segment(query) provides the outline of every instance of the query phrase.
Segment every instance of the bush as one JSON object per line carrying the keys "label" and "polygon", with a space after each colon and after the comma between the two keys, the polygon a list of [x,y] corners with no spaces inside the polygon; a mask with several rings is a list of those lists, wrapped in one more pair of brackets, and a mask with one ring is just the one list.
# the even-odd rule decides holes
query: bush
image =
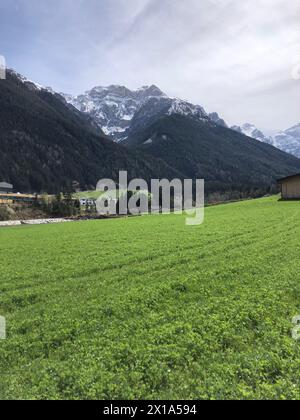
{"label": "bush", "polygon": [[12,216],[16,213],[8,206],[7,205],[3,206],[0,205],[0,221],[8,221],[12,219]]}
{"label": "bush", "polygon": [[80,214],[80,204],[79,200],[74,200],[71,194],[67,194],[63,195],[59,194],[52,200],[44,199],[41,205],[42,210],[52,217],[71,217],[76,216]]}

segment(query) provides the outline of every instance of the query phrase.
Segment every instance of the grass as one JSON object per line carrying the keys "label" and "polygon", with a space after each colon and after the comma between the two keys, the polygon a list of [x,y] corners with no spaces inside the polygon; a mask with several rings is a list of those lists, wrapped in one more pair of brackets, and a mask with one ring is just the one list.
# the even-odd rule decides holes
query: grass
{"label": "grass", "polygon": [[97,200],[102,193],[98,191],[94,190],[90,191],[87,191],[75,193],[73,195],[74,198],[79,199],[92,199]]}
{"label": "grass", "polygon": [[186,227],[183,215],[155,216],[44,226],[32,226],[4,229],[0,231],[0,254],[2,273],[0,288],[0,314],[7,317],[8,339],[0,342],[0,399],[191,399],[300,399],[300,343],[291,338],[292,318],[300,312],[300,242],[300,202],[278,202],[276,197],[258,200],[207,208],[205,224],[197,227]]}

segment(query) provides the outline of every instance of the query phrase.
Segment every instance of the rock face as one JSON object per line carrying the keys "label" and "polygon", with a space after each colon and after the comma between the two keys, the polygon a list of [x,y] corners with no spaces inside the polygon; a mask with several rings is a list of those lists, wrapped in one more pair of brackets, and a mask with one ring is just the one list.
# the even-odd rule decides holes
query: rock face
{"label": "rock face", "polygon": [[114,85],[107,87],[96,87],[82,95],[76,96],[62,94],[67,101],[80,111],[88,114],[105,133],[119,142],[124,136],[124,132],[129,128],[131,121],[138,110],[144,102],[152,98],[165,98],[166,96],[160,89],[155,86],[145,86],[137,90],[131,90],[123,86]]}
{"label": "rock face", "polygon": [[208,116],[202,107],[198,105],[194,105],[185,101],[178,99],[174,99],[166,97],[160,98],[155,98],[153,97],[144,102],[134,116],[129,127],[124,134],[124,141],[136,133],[144,129],[152,123],[164,117],[177,114],[191,118],[196,121],[202,122],[206,123],[210,121]]}
{"label": "rock face", "polygon": [[215,113],[211,113],[208,115],[210,119],[218,125],[220,125],[220,126],[228,128],[228,126],[224,120],[224,119],[221,118],[218,113],[214,112]]}
{"label": "rock face", "polygon": [[300,123],[284,131],[280,132],[273,138],[274,146],[286,152],[294,155],[300,158]]}
{"label": "rock face", "polygon": [[[131,90],[123,86],[113,85],[108,87],[96,87],[82,95],[74,96],[66,94],[62,94],[67,102],[71,104],[80,111],[88,114],[97,125],[108,135],[118,142],[125,140],[133,132],[140,128],[145,126],[153,120],[167,115],[178,114],[188,116],[202,121],[209,120],[209,117],[203,108],[199,105],[195,105],[181,99],[169,97],[154,85],[150,86],[145,86],[137,90]],[[226,126],[226,123],[215,113],[211,115],[214,122],[221,125]]]}

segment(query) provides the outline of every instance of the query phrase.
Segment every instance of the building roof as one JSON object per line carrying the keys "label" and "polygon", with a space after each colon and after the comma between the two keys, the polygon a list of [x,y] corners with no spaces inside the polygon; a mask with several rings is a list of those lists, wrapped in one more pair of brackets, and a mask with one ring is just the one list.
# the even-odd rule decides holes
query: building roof
{"label": "building roof", "polygon": [[299,177],[300,177],[300,173],[292,175],[279,179],[278,182],[279,183],[283,183],[281,182],[287,181],[294,178]]}
{"label": "building roof", "polygon": [[13,189],[13,185],[10,184],[5,182],[0,182],[0,188]]}
{"label": "building roof", "polygon": [[14,199],[21,198],[36,198],[36,196],[31,194],[24,194],[4,193],[0,193],[0,198]]}

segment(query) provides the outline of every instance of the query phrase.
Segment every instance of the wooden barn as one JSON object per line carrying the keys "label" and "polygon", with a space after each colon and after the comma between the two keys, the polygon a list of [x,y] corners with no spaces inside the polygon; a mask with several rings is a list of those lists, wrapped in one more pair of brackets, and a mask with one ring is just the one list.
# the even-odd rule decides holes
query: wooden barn
{"label": "wooden barn", "polygon": [[295,175],[291,176],[284,178],[283,178],[278,181],[281,187],[281,191],[282,199],[287,200],[300,200],[300,174]]}

